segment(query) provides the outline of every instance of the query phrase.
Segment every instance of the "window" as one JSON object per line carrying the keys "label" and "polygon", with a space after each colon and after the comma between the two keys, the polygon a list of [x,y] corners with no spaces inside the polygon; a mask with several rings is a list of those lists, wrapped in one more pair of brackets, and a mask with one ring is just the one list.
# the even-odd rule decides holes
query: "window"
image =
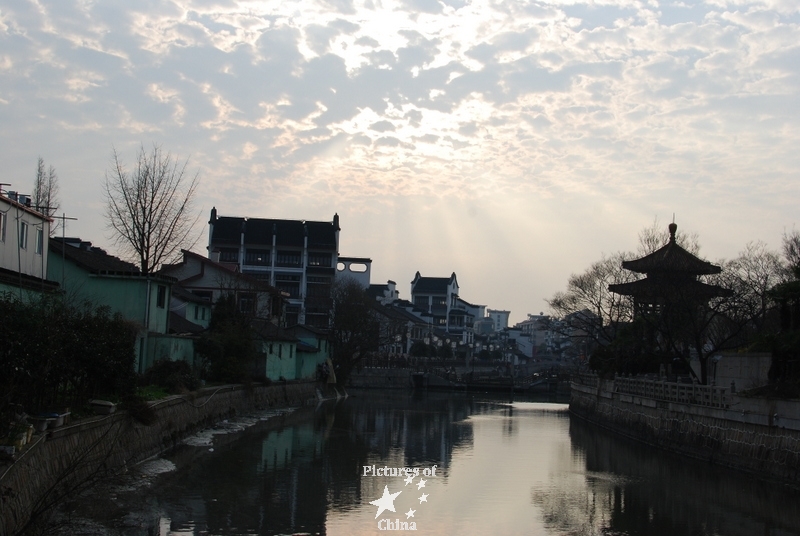
{"label": "window", "polygon": [[6,237],[6,233],[7,217],[5,213],[0,213],[0,241],[5,241]]}
{"label": "window", "polygon": [[165,308],[166,302],[166,291],[167,289],[165,285],[158,285],[157,294],[157,302],[156,304],[158,308]]}
{"label": "window", "polygon": [[43,234],[43,229],[37,229],[36,236],[35,253],[41,255],[43,252],[43,245],[44,241]]}
{"label": "window", "polygon": [[266,266],[270,265],[270,251],[263,249],[252,249],[248,248],[246,251],[245,260],[245,264],[250,265],[262,266]]}
{"label": "window", "polygon": [[28,226],[26,222],[20,222],[19,233],[19,247],[23,249],[27,249]]}
{"label": "window", "polygon": [[299,298],[300,294],[300,288],[301,276],[296,274],[280,274],[276,274],[276,282],[275,286],[280,290],[289,293],[290,297],[295,298]]}
{"label": "window", "polygon": [[308,262],[309,266],[331,267],[332,263],[332,257],[330,253],[326,253],[310,252]]}
{"label": "window", "polygon": [[199,317],[199,306],[195,305],[194,308],[194,318],[196,321]]}
{"label": "window", "polygon": [[296,251],[277,251],[276,266],[289,267],[297,267],[301,266],[301,256],[300,252]]}
{"label": "window", "polygon": [[255,295],[251,293],[240,293],[238,297],[239,301],[239,308],[240,312],[247,314],[254,314],[256,302]]}
{"label": "window", "polygon": [[219,257],[220,262],[231,262],[235,263],[239,261],[239,250],[236,248],[221,248],[220,253],[220,259]]}

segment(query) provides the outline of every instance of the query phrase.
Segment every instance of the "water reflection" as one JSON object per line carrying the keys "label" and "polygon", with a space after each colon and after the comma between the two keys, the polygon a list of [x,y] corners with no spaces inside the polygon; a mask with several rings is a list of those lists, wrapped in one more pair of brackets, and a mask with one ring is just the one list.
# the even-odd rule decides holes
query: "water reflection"
{"label": "water reflection", "polygon": [[[169,456],[180,469],[160,478],[149,499],[161,519],[150,532],[166,536],[212,534],[379,534],[376,507],[369,503],[380,498],[385,487],[397,493],[396,512],[385,511],[379,518],[415,522],[419,533],[435,534],[642,535],[799,535],[800,519],[794,508],[799,494],[756,483],[751,479],[671,456],[624,440],[568,416],[567,405],[485,398],[455,394],[366,393],[339,403],[299,411],[286,417],[282,426],[257,426],[236,437],[218,438],[213,453],[187,446]],[[409,486],[399,478],[364,476],[364,466],[435,468],[435,477],[427,477],[422,489],[422,474]],[[131,529],[117,534],[142,534]]]}

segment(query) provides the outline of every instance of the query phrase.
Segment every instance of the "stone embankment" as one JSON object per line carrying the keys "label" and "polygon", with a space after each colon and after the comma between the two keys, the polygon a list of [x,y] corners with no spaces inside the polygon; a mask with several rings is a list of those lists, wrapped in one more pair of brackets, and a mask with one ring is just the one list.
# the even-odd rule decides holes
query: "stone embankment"
{"label": "stone embankment", "polygon": [[411,372],[410,369],[400,368],[363,368],[362,370],[353,372],[349,379],[348,387],[356,388],[379,389],[408,389],[412,386],[410,376]]}
{"label": "stone embankment", "polygon": [[570,413],[623,435],[677,453],[785,483],[795,487],[800,486],[800,402],[749,398],[736,395],[725,388],[640,379],[620,378],[613,380],[600,380],[595,376],[583,375],[574,379],[571,390]]}
{"label": "stone embankment", "polygon": [[0,536],[14,535],[57,504],[68,499],[99,480],[178,445],[187,436],[224,419],[261,409],[298,406],[317,402],[316,383],[304,382],[250,387],[235,385],[204,389],[189,395],[172,396],[151,404],[156,419],[149,426],[138,422],[127,412],[121,411],[80,421],[35,435],[31,443],[10,466],[0,466]]}

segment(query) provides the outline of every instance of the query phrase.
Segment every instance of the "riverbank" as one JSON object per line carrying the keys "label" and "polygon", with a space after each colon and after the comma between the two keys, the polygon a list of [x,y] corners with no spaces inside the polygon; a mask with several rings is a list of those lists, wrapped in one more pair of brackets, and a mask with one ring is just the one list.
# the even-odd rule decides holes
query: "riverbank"
{"label": "riverbank", "polygon": [[0,468],[0,510],[3,514],[0,526],[0,536],[10,536],[35,523],[56,505],[78,494],[98,481],[172,448],[192,434],[217,422],[260,409],[278,408],[317,404],[316,382],[299,382],[247,387],[231,385],[205,389],[189,394],[169,397],[150,404],[155,416],[154,423],[147,425],[138,422],[124,411],[87,419],[36,435],[28,448],[22,452],[12,464]]}
{"label": "riverbank", "polygon": [[596,376],[585,375],[576,377],[571,386],[570,411],[573,415],[635,440],[676,453],[800,488],[800,402],[747,398],[738,395],[725,388],[627,378],[600,380]]}

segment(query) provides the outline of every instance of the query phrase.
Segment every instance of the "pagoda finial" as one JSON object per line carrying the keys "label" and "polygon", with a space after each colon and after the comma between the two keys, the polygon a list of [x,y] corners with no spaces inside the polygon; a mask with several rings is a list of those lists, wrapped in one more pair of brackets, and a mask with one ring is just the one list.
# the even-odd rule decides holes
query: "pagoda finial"
{"label": "pagoda finial", "polygon": [[673,243],[677,240],[676,239],[677,224],[673,222],[669,224],[670,242]]}

